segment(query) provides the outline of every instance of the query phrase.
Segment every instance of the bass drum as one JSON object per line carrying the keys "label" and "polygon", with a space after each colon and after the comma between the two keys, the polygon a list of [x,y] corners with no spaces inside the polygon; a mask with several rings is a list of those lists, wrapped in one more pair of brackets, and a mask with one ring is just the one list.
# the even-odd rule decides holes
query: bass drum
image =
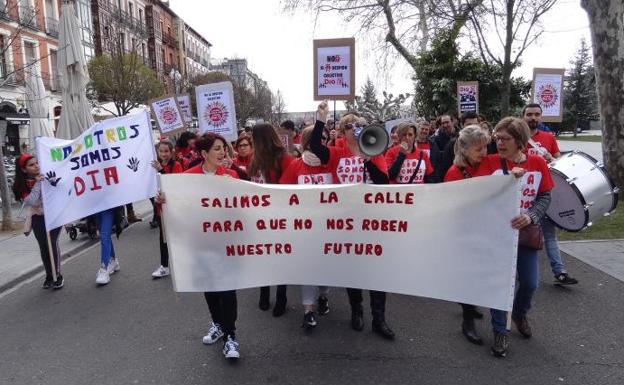
{"label": "bass drum", "polygon": [[610,178],[601,163],[586,153],[579,151],[574,151],[565,154],[549,164],[554,187],[551,192],[552,200],[547,212],[548,217],[559,227],[565,230],[573,232],[579,231],[592,224],[595,220],[612,212],[617,206],[619,191]]}

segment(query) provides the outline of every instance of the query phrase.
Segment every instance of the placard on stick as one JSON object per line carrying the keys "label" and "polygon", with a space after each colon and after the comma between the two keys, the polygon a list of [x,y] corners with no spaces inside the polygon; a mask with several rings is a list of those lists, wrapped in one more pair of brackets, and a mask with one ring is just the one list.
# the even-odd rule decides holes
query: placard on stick
{"label": "placard on stick", "polygon": [[335,100],[355,100],[355,38],[343,38],[341,39],[325,39],[313,41],[314,93],[314,100],[322,100],[326,99]]}
{"label": "placard on stick", "polygon": [[196,88],[196,97],[199,128],[202,133],[211,132],[221,135],[228,141],[234,141],[238,138],[237,131],[237,125],[233,89],[232,82],[224,82],[201,85]]}
{"label": "placard on stick", "polygon": [[184,131],[186,127],[182,113],[174,95],[167,95],[167,96],[150,100],[149,103],[152,115],[157,124],[158,128],[163,135],[171,135],[179,131]]}
{"label": "placard on stick", "polygon": [[473,112],[478,113],[479,100],[478,83],[477,81],[465,81],[467,82],[457,81],[457,93],[458,111],[459,115],[463,114],[463,113],[472,111]]}
{"label": "placard on stick", "polygon": [[531,91],[531,102],[539,104],[542,108],[542,121],[547,122],[562,122],[563,118],[563,82],[565,69],[549,68],[534,68],[533,73],[533,79]]}
{"label": "placard on stick", "polygon": [[193,118],[192,113],[191,105],[190,96],[189,94],[183,94],[181,95],[177,95],[176,98],[179,107],[182,114],[183,119],[185,123],[191,123]]}

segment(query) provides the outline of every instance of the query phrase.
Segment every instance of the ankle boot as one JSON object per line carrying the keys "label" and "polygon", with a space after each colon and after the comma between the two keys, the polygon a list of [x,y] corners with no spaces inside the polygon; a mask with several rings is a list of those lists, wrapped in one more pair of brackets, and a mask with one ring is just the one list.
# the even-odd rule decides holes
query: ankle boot
{"label": "ankle boot", "polygon": [[471,319],[464,319],[462,323],[462,332],[469,342],[478,345],[482,345],[483,341],[477,332],[475,326],[474,319],[470,318]]}
{"label": "ankle boot", "polygon": [[374,319],[372,324],[372,328],[373,332],[381,336],[386,339],[393,340],[395,337],[395,333],[394,333],[383,319]]}
{"label": "ankle boot", "polygon": [[269,309],[270,307],[270,287],[266,286],[267,287],[261,287],[260,289],[260,293],[259,306],[260,310],[265,311]]}
{"label": "ankle boot", "polygon": [[351,319],[351,328],[357,331],[362,331],[364,327],[363,314],[363,309],[361,304],[354,304],[353,306],[352,304]]}

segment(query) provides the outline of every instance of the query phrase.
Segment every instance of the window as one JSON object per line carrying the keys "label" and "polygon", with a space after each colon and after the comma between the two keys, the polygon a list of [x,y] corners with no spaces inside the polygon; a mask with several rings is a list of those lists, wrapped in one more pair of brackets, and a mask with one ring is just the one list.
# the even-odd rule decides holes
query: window
{"label": "window", "polygon": [[132,18],[133,16],[134,18],[134,7],[133,3],[129,2],[128,3],[128,12]]}
{"label": "window", "polygon": [[138,11],[139,19],[140,24],[143,25],[143,9],[139,9]]}
{"label": "window", "polygon": [[50,50],[50,89],[54,91],[59,89],[58,76],[57,54],[57,50]]}
{"label": "window", "polygon": [[24,45],[25,66],[33,63],[37,61],[36,48],[35,43],[28,41],[24,41],[23,45]]}
{"label": "window", "polygon": [[8,50],[11,48],[6,44],[7,37],[3,35],[0,35],[0,78],[4,79],[7,75],[8,69],[8,60],[9,54]]}

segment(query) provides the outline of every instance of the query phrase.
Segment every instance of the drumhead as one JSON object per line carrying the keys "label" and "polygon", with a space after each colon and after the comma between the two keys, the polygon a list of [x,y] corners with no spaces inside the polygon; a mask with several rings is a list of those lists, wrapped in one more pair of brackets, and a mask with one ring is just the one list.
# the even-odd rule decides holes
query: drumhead
{"label": "drumhead", "polygon": [[567,177],[557,169],[551,169],[551,174],[554,184],[553,190],[551,192],[551,202],[547,211],[547,216],[559,227],[567,231],[576,232],[581,230],[586,226],[589,221],[589,214],[585,207],[586,202],[582,194],[576,186],[567,182]]}

